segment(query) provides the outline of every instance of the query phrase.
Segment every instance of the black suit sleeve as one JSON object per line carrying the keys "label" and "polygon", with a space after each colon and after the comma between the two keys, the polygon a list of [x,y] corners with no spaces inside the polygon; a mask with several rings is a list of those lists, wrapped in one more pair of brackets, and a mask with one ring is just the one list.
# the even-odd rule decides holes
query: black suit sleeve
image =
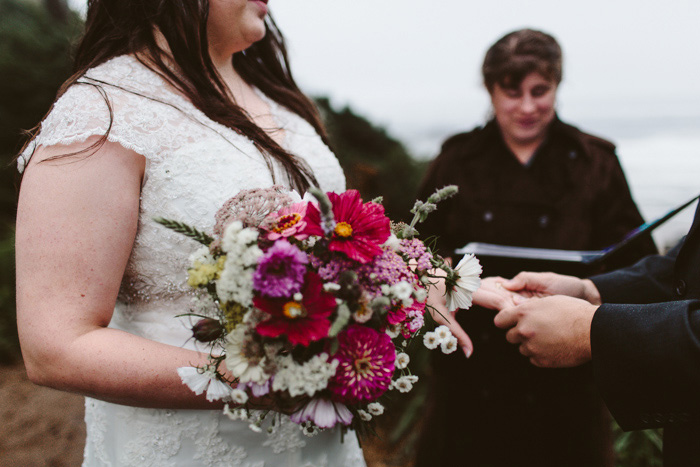
{"label": "black suit sleeve", "polygon": [[624,430],[652,428],[690,422],[695,423],[700,422],[700,300],[688,300],[641,305],[603,304],[594,315],[591,331],[592,360],[596,382],[605,401],[612,414]]}
{"label": "black suit sleeve", "polygon": [[638,304],[670,301],[674,299],[674,266],[678,253],[682,246],[683,240],[665,255],[653,255],[645,257],[632,266],[596,276],[590,278],[598,289],[604,303],[617,303]]}

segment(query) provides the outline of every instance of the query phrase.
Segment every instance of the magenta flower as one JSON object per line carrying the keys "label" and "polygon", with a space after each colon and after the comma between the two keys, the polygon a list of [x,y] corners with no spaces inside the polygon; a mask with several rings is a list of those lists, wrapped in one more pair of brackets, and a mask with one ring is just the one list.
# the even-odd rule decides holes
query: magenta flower
{"label": "magenta flower", "polygon": [[396,325],[402,323],[406,319],[407,315],[406,309],[401,306],[394,306],[388,310],[387,317],[387,322],[392,325]]}
{"label": "magenta flower", "polygon": [[[384,214],[384,208],[380,204],[369,202],[363,204],[358,190],[349,190],[341,194],[327,193],[328,197],[332,204],[336,225],[330,240],[329,249],[333,251],[338,251],[361,263],[366,263],[376,256],[382,253],[381,245],[385,243],[390,234],[390,221]],[[320,212],[314,205],[310,204],[307,211],[308,231],[310,235],[323,235]]]}
{"label": "magenta flower", "polygon": [[269,314],[270,318],[258,324],[256,328],[258,334],[268,337],[277,337],[285,335],[290,343],[294,345],[300,344],[307,347],[310,342],[319,340],[327,336],[331,324],[328,318],[336,307],[335,297],[323,290],[323,285],[318,275],[312,272],[307,272],[302,290],[302,301],[282,299],[269,299],[261,297],[254,297],[253,302],[258,309]]}
{"label": "magenta flower", "polygon": [[348,404],[353,404],[374,401],[388,389],[395,366],[396,352],[389,336],[385,333],[381,333],[371,328],[357,325],[352,325],[338,335],[339,349],[334,358],[338,360],[339,364],[335,375],[329,382],[328,388],[333,395],[335,400]]}
{"label": "magenta flower", "polygon": [[351,423],[353,416],[346,406],[341,403],[335,402],[322,398],[317,398],[310,401],[301,409],[291,415],[291,420],[295,423],[299,424],[310,421],[320,428],[331,428],[340,423],[347,426]]}
{"label": "magenta flower", "polygon": [[253,275],[253,288],[263,295],[270,297],[289,297],[300,290],[303,283],[306,270],[306,265],[309,261],[307,255],[298,248],[285,240],[279,240],[272,245],[259,260],[257,268]]}
{"label": "magenta flower", "polygon": [[274,241],[280,238],[294,237],[298,240],[303,240],[308,238],[309,234],[305,232],[307,226],[306,215],[308,203],[304,202],[299,202],[282,208],[268,217],[270,227],[268,229],[267,238]]}

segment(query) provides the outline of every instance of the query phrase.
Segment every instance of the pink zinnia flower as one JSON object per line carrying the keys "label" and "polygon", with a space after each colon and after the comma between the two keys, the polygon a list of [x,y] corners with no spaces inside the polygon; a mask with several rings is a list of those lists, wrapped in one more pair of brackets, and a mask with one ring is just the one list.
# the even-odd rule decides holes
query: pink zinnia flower
{"label": "pink zinnia flower", "polygon": [[395,366],[396,352],[389,336],[385,333],[381,333],[371,328],[352,324],[348,329],[338,335],[339,349],[334,358],[338,360],[339,364],[335,375],[329,382],[328,388],[334,396],[334,400],[349,404],[374,401],[388,389]]}
{"label": "pink zinnia flower", "polygon": [[335,402],[322,398],[317,398],[310,401],[301,409],[291,415],[291,420],[295,423],[300,424],[307,421],[310,421],[320,428],[332,428],[338,423],[348,426],[351,423],[353,416],[346,406],[341,403]]}
{"label": "pink zinnia flower", "polygon": [[268,299],[261,297],[256,297],[252,300],[257,308],[271,315],[269,319],[258,324],[256,328],[259,335],[270,337],[277,337],[285,335],[290,343],[294,345],[300,344],[307,347],[310,342],[319,340],[327,336],[331,324],[328,318],[336,307],[335,297],[323,290],[323,285],[319,276],[312,272],[307,272],[302,290],[302,301],[283,299]]}
{"label": "pink zinnia flower", "polygon": [[[384,208],[380,204],[369,202],[363,204],[358,190],[349,190],[341,194],[327,193],[328,197],[332,204],[336,225],[330,240],[329,250],[342,252],[350,258],[365,264],[376,256],[382,253],[382,246],[390,236],[390,221],[384,214]],[[323,235],[320,212],[313,204],[309,204],[307,214],[308,228],[307,232],[311,235]]]}
{"label": "pink zinnia flower", "polygon": [[309,261],[307,255],[298,248],[285,240],[279,240],[273,244],[258,261],[258,265],[253,275],[253,288],[263,295],[270,297],[289,297],[300,290],[303,283],[306,270],[306,265]]}
{"label": "pink zinnia flower", "polygon": [[392,325],[396,325],[401,323],[407,318],[407,313],[405,307],[398,305],[400,306],[395,306],[389,309],[387,315],[387,322]]}
{"label": "pink zinnia flower", "polygon": [[282,238],[294,237],[298,240],[303,240],[308,238],[309,234],[305,232],[307,226],[306,215],[308,202],[299,202],[285,207],[270,215],[267,219],[269,223],[267,238],[272,241]]}

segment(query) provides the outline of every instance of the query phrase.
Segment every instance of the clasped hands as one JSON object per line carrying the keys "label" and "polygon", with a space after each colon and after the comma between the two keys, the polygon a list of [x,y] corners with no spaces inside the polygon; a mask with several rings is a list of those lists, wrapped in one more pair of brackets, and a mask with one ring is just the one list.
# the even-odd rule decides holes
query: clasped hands
{"label": "clasped hands", "polygon": [[[498,311],[493,321],[498,328],[507,329],[506,338],[511,344],[518,345],[520,353],[527,357],[533,365],[541,367],[573,367],[591,360],[590,333],[592,318],[600,303],[600,294],[591,280],[551,273],[539,273],[523,272],[509,280],[499,277],[489,277],[482,279],[481,286],[473,296],[473,304]],[[433,313],[434,318],[442,324],[446,324],[457,338],[467,357],[473,352],[473,343],[454,317],[449,314],[439,298],[434,296],[429,303],[441,313]],[[463,314],[470,310],[462,310]]]}

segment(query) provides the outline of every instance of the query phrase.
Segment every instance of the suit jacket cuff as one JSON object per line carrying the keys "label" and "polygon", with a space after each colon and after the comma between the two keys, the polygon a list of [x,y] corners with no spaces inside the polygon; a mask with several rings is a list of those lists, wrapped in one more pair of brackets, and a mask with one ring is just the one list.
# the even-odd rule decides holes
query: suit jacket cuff
{"label": "suit jacket cuff", "polygon": [[594,314],[591,331],[591,345],[594,375],[602,396],[611,412],[621,427],[626,430],[654,428],[671,424],[700,420],[700,324],[700,301],[693,300],[643,305],[628,305],[604,304]]}

